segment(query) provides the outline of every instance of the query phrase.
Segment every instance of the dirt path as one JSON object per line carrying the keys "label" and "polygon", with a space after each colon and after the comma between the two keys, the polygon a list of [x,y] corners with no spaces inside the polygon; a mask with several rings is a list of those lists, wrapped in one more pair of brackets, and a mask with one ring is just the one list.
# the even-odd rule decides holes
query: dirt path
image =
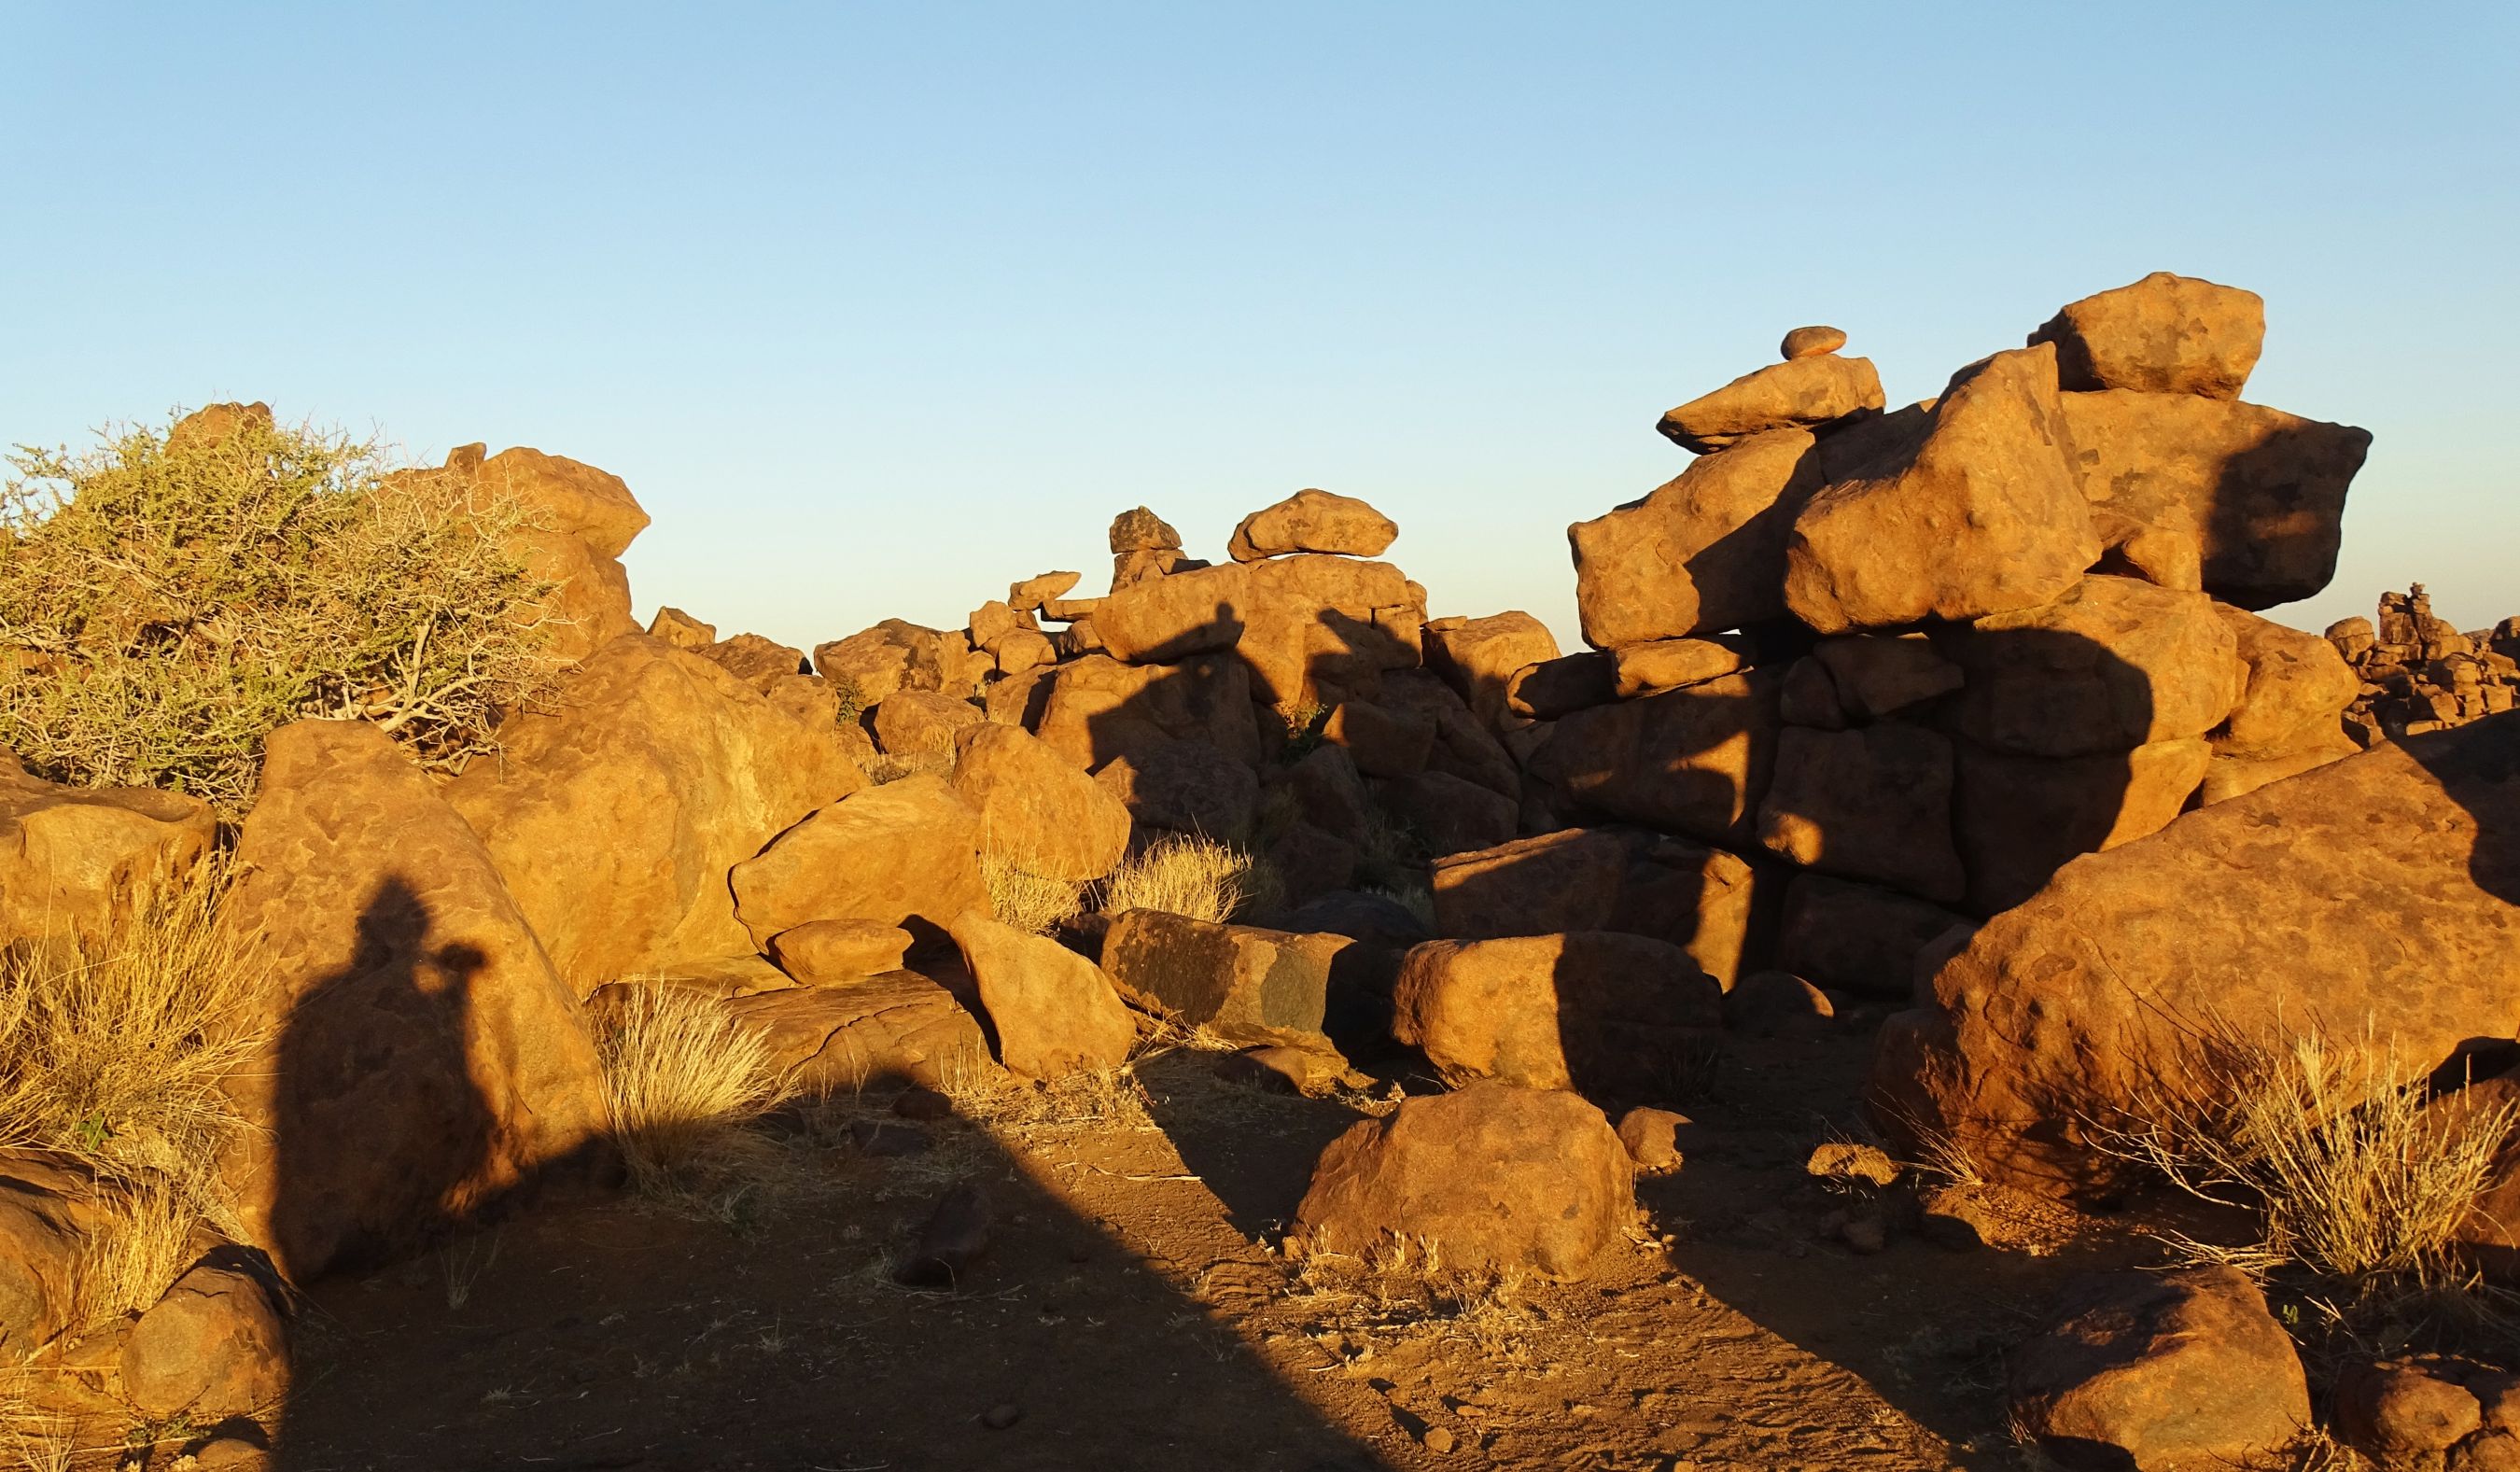
{"label": "dirt path", "polygon": [[[1140,1066],[1146,1093],[903,1127],[874,1099],[828,1104],[777,1144],[778,1188],[742,1195],[711,1221],[628,1199],[544,1211],[381,1275],[324,1285],[309,1306],[282,1464],[292,1469],[650,1468],[875,1469],[1509,1467],[1636,1469],[2001,1467],[2017,1463],[1995,1419],[1999,1351],[2063,1270],[2136,1252],[2123,1238],[2092,1233],[2058,1255],[1949,1250],[1909,1235],[1861,1257],[1828,1235],[1838,1198],[1800,1170],[1811,1145],[1851,1114],[1864,1039],[1744,1045],[1680,1175],[1640,1183],[1653,1238],[1608,1253],[1591,1281],[1560,1286],[1466,1277],[1421,1263],[1288,1262],[1277,1244],[1320,1147],[1359,1116],[1355,1105],[1273,1095],[1220,1080],[1204,1055],[1175,1052]],[[911,1292],[886,1272],[936,1196],[965,1181],[984,1183],[997,1214],[992,1250],[957,1294]],[[928,1148],[897,1158],[870,1153],[851,1132],[878,1123],[920,1132]]]}

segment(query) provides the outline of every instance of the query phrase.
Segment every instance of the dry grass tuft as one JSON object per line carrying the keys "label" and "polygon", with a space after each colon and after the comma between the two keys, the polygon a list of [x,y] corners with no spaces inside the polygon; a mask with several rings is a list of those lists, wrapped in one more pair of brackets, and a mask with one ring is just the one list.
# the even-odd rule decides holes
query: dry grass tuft
{"label": "dry grass tuft", "polygon": [[0,1386],[0,1467],[9,1472],[71,1472],[76,1452],[73,1422],[67,1412],[38,1395],[32,1383],[33,1372],[22,1370],[14,1372]]}
{"label": "dry grass tuft", "polygon": [[1114,915],[1132,909],[1153,910],[1215,922],[1226,922],[1268,896],[1273,876],[1262,871],[1251,857],[1230,845],[1190,835],[1168,834],[1128,857],[1103,883],[1100,909]]}
{"label": "dry grass tuft", "polygon": [[614,1135],[640,1191],[663,1200],[688,1200],[734,1176],[762,1153],[761,1140],[745,1129],[791,1096],[792,1084],[777,1067],[761,1035],[738,1024],[713,996],[662,985],[632,985],[598,1015],[597,1040],[610,1097]]}
{"label": "dry grass tuft", "polygon": [[1004,924],[1032,935],[1047,935],[1084,911],[1081,885],[1033,873],[998,851],[982,850],[981,869],[994,916]]}
{"label": "dry grass tuft", "polygon": [[259,1004],[264,974],[252,959],[252,940],[224,931],[216,919],[228,877],[219,864],[209,862],[147,887],[100,935],[20,943],[0,951],[0,1147],[36,1150],[92,1171],[112,1226],[85,1245],[74,1305],[82,1324],[150,1307],[193,1259],[196,1233],[206,1226],[234,1234],[237,1224],[219,1178],[220,1157],[248,1126],[222,1084],[264,1051],[270,1025]]}
{"label": "dry grass tuft", "polygon": [[2508,1106],[2429,1111],[2421,1070],[2403,1065],[2390,1046],[2372,1037],[2341,1046],[2316,1031],[2279,1041],[2217,1040],[2189,1084],[2165,1083],[2163,1096],[2145,1102],[2142,1124],[2116,1126],[2103,1133],[2104,1148],[2155,1171],[2185,1192],[2213,1204],[2256,1208],[2260,1240],[2234,1248],[2174,1235],[2170,1245],[2190,1258],[2229,1263],[2260,1272],[2295,1264],[2326,1276],[2399,1275],[2431,1284],[2459,1278],[2452,1248],[2520,1114]]}

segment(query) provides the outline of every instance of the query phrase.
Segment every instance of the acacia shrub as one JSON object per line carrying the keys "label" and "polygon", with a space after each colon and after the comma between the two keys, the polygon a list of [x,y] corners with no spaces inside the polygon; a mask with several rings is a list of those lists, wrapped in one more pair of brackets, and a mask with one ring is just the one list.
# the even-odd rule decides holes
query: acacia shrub
{"label": "acacia shrub", "polygon": [[236,817],[250,804],[264,736],[285,723],[309,716],[372,720],[430,769],[453,770],[490,747],[500,713],[537,700],[556,670],[534,604],[549,591],[507,549],[530,521],[523,509],[465,477],[390,470],[379,446],[336,431],[276,424],[261,407],[218,406],[162,431],[147,425],[110,431],[85,454],[21,447],[0,489],[0,739],[35,776],[78,785],[147,785],[190,793]]}

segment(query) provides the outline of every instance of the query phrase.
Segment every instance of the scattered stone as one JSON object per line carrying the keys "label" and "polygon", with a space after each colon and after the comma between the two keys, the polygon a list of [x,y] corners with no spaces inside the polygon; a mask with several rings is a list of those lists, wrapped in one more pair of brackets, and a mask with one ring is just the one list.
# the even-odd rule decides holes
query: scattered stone
{"label": "scattered stone", "polygon": [[1858,1182],[1876,1188],[1885,1188],[1895,1183],[1901,1173],[1899,1167],[1880,1146],[1854,1141],[1830,1140],[1816,1146],[1807,1159],[1806,1174],[1817,1179],[1846,1182]]}
{"label": "scattered stone", "polygon": [[1315,1097],[1327,1097],[1354,1074],[1344,1057],[1331,1048],[1272,1045],[1220,1055],[1216,1065],[1217,1076],[1231,1083],[1268,1092]]}
{"label": "scattered stone", "polygon": [[1617,1133],[1641,1175],[1664,1176],[1680,1169],[1686,1161],[1678,1143],[1678,1132],[1691,1123],[1686,1115],[1646,1105],[1629,1109],[1618,1122]]}
{"label": "scattered stone", "polygon": [[1779,348],[1780,356],[1787,362],[1835,352],[1849,340],[1845,332],[1831,326],[1808,326],[1795,329],[1785,335]]}
{"label": "scattered stone", "polygon": [[1237,562],[1250,562],[1273,557],[1302,553],[1327,554],[1368,558],[1379,557],[1398,538],[1398,525],[1364,501],[1316,489],[1307,489],[1242,519],[1229,542],[1229,556]]}
{"label": "scattered stone", "polygon": [[1744,975],[1723,999],[1722,1012],[1725,1025],[1736,1032],[1753,1037],[1809,1036],[1829,1032],[1835,1025],[1836,1006],[1823,991],[1801,978],[1782,971],[1769,970]]}
{"label": "scattered stone", "polygon": [[1456,1440],[1452,1432],[1442,1426],[1429,1426],[1420,1438],[1421,1445],[1429,1451],[1440,1455],[1450,1453],[1455,1448]]}
{"label": "scattered stone", "polygon": [[2027,339],[2033,344],[2051,341],[2056,346],[2060,386],[2071,391],[2125,389],[2160,395],[2185,394],[2229,401],[2238,397],[2261,354],[2265,331],[2263,299],[2253,291],[2157,271],[2139,282],[2072,302]]}
{"label": "scattered stone", "polygon": [[1581,1277],[1601,1249],[1620,1238],[1634,1219],[1633,1167],[1625,1146],[1598,1108],[1571,1093],[1525,1090],[1488,1080],[1448,1094],[1406,1099],[1388,1116],[1359,1122],[1325,1150],[1296,1215],[1294,1234],[1317,1249],[1360,1254],[1394,1237],[1436,1241],[1448,1266],[1464,1269],[1522,1267],[1562,1281]]}
{"label": "scattered stone", "polygon": [[894,1280],[906,1286],[941,1290],[958,1289],[992,1244],[995,1207],[984,1187],[974,1182],[949,1188],[935,1205],[920,1229],[914,1246],[893,1271]]}
{"label": "scattered stone", "polygon": [[2106,1455],[2110,1464],[2150,1472],[2191,1467],[2248,1465],[2278,1452],[2312,1423],[2306,1377],[2290,1340],[2269,1311],[2262,1291],[2235,1268],[2211,1267],[2158,1274],[2123,1271],[2091,1278],[2065,1294],[2060,1326],[2021,1347],[2012,1357],[2009,1388],[2013,1418],[2046,1451],[2061,1457]]}
{"label": "scattered stone", "polygon": [[1009,1429],[1022,1419],[1024,1413],[1022,1407],[1012,1403],[1001,1403],[990,1407],[981,1417],[982,1424],[991,1430]]}
{"label": "scattered stone", "polygon": [[1822,426],[1868,411],[1882,410],[1884,398],[1876,371],[1868,359],[1839,357],[1832,354],[1803,356],[1754,371],[1714,391],[1668,411],[1659,422],[1662,434],[1688,450],[1703,455],[1770,430]]}
{"label": "scattered stone", "polygon": [[2438,1457],[2483,1427],[2483,1408],[2477,1396],[2464,1386],[2453,1363],[2438,1357],[2416,1357],[2355,1366],[2341,1376],[2334,1396],[2333,1416],[2342,1438],[2357,1449],[2391,1465],[2401,1465],[2409,1459]]}

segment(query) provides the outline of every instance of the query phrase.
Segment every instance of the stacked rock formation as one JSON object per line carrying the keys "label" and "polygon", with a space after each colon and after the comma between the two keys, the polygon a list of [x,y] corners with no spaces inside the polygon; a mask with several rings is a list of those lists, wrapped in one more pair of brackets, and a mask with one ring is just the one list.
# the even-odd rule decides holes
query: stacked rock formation
{"label": "stacked rock formation", "polygon": [[[1586,653],[1536,661],[1506,677],[1499,723],[1523,771],[1526,829],[1617,822],[1713,849],[1699,889],[1748,913],[1786,913],[1779,960],[1824,983],[1904,995],[1917,945],[1951,923],[2020,904],[2070,859],[2152,833],[2188,807],[2230,797],[2355,750],[2338,726],[2356,683],[2329,644],[2251,611],[2318,592],[2332,573],[2345,492],[2368,446],[2364,430],[2300,419],[2238,400],[2264,336],[2260,298],[2238,289],[2163,274],[2070,304],[2018,347],[1965,367],[1935,399],[1886,413],[1877,376],[1833,328],[1798,329],[1776,363],[1665,414],[1661,431],[1701,458],[1644,498],[1570,527]],[[1779,904],[1753,906],[1731,892],[1782,885]],[[1692,942],[1735,922],[1697,917]]]}
{"label": "stacked rock formation", "polygon": [[2492,630],[2463,634],[2434,615],[2423,584],[2414,584],[2407,594],[2383,593],[2375,621],[2354,616],[2329,626],[2325,637],[2361,680],[2361,689],[2345,717],[2348,734],[2362,746],[2451,728],[2515,708],[2520,701],[2520,617],[2504,619]]}

